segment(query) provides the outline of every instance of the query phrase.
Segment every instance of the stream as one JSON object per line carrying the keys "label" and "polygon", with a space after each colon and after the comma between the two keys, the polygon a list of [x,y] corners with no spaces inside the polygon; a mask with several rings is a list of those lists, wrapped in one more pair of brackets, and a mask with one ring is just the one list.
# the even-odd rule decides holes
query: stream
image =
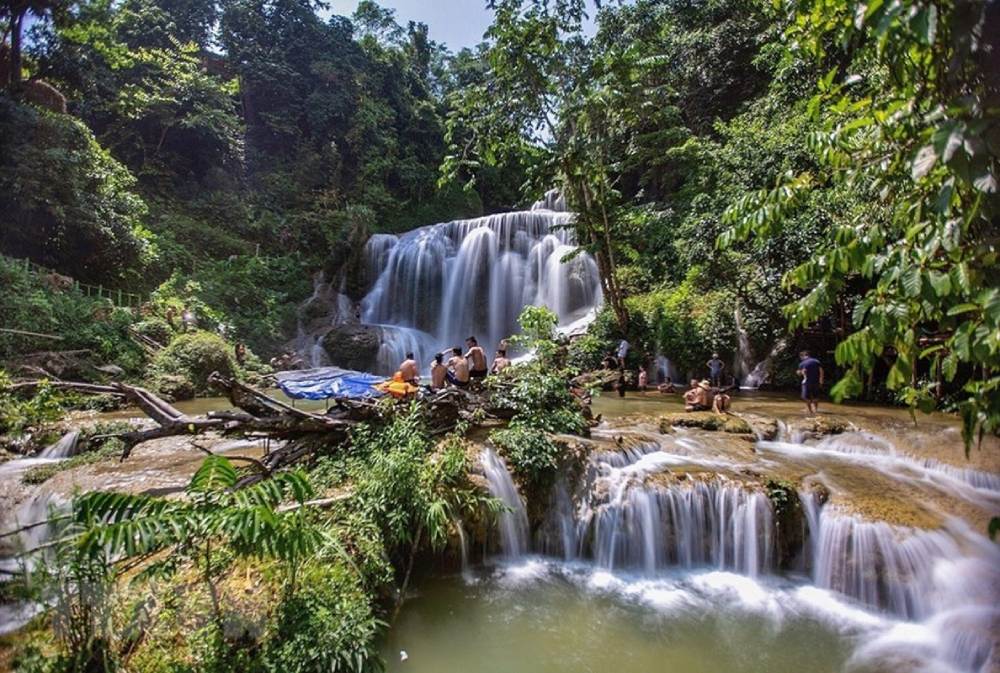
{"label": "stream", "polygon": [[[453,574],[425,576],[414,583],[398,617],[383,639],[381,650],[389,671],[552,673],[582,671],[709,673],[714,671],[964,673],[1000,672],[1000,547],[984,535],[989,517],[1000,513],[1000,446],[992,436],[966,458],[955,418],[940,413],[911,419],[907,410],[870,405],[825,405],[820,417],[845,423],[836,434],[809,433],[799,402],[781,394],[740,394],[733,408],[756,425],[757,438],[679,427],[660,429],[658,418],[681,410],[679,396],[631,392],[627,397],[601,396],[593,404],[602,421],[584,441],[581,468],[574,478],[561,478],[543,503],[529,503],[501,457],[484,445],[480,468],[485,485],[508,506],[486,540],[462,534],[462,558],[477,559]],[[180,491],[203,457],[180,436],[140,444],[127,462],[103,461],[60,472],[38,487],[21,484],[20,475],[35,464],[62,459],[69,441],[44,456],[0,465],[3,529],[38,519],[77,490],[108,488],[168,495]],[[789,487],[796,500],[792,518],[777,510],[766,488],[776,480]],[[204,438],[215,451],[259,456],[260,443]],[[9,631],[32,614],[26,606],[1,606],[0,632]],[[229,407],[226,400],[209,398],[180,404],[188,414]],[[134,411],[89,416],[88,421],[131,418]]]}

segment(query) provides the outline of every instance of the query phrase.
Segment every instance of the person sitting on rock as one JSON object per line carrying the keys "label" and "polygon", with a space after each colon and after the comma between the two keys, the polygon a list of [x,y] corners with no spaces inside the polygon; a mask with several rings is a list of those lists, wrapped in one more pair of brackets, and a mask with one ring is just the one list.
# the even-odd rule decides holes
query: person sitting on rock
{"label": "person sitting on rock", "polygon": [[716,414],[721,415],[728,413],[731,401],[731,397],[727,392],[728,389],[722,389],[715,391],[712,395],[712,409]]}
{"label": "person sitting on rock", "polygon": [[448,370],[446,374],[447,381],[451,384],[461,388],[468,386],[470,379],[469,363],[467,359],[463,356],[461,348],[455,346],[452,350],[452,355],[447,364]]}
{"label": "person sitting on rock", "polygon": [[669,376],[665,378],[665,381],[658,386],[658,391],[663,394],[671,394],[676,393],[676,388],[672,382],[671,378]]}
{"label": "person sitting on rock", "polygon": [[700,382],[692,379],[690,389],[684,393],[685,407],[685,411],[709,411],[712,407],[711,385],[707,379]]}
{"label": "person sitting on rock", "polygon": [[498,374],[505,369],[510,366],[511,362],[506,356],[506,350],[502,349],[497,351],[497,353],[491,367],[491,373],[495,375]]}
{"label": "person sitting on rock", "polygon": [[403,381],[415,385],[419,385],[418,365],[412,352],[407,352],[404,360],[399,367],[399,372],[401,373]]}
{"label": "person sitting on rock", "polygon": [[485,352],[478,344],[477,340],[474,336],[470,336],[466,341],[466,345],[468,350],[463,357],[469,362],[470,368],[469,377],[478,379],[485,378],[488,373]]}
{"label": "person sitting on rock", "polygon": [[437,353],[434,358],[434,361],[431,365],[431,380],[430,389],[435,392],[444,389],[446,385],[446,376],[448,371],[443,362],[443,353]]}

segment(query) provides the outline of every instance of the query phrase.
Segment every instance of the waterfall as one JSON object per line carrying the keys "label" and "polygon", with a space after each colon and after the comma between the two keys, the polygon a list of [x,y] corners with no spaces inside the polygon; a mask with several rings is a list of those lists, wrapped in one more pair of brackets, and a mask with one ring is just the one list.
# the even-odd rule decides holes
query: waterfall
{"label": "waterfall", "polygon": [[752,352],[748,335],[743,325],[742,316],[739,305],[737,302],[734,312],[734,320],[737,337],[737,348],[734,360],[733,372],[738,382],[745,380],[750,373],[752,360]]}
{"label": "waterfall", "polygon": [[577,248],[570,226],[573,215],[551,209],[561,205],[559,197],[547,197],[546,208],[493,215],[426,226],[399,236],[380,234],[371,237],[365,246],[365,262],[373,285],[361,303],[361,323],[380,327],[381,343],[373,368],[380,373],[392,373],[409,350],[415,353],[420,363],[427,364],[434,353],[448,347],[462,345],[466,337],[473,334],[487,350],[517,330],[516,319],[524,305],[546,305],[558,315],[560,326],[568,326],[593,313],[603,301],[597,265],[591,256],[582,253],[564,261]]}
{"label": "waterfall", "polygon": [[608,569],[625,568],[640,569],[649,574],[670,565],[688,568],[703,566],[736,571],[753,577],[773,569],[773,523],[770,504],[765,494],[720,481],[711,481],[652,488],[642,487],[629,488],[606,505],[599,507],[593,519],[594,556],[599,565]]}
{"label": "waterfall", "polygon": [[76,453],[80,436],[80,431],[75,430],[66,433],[61,439],[42,450],[38,455],[39,458],[50,459],[63,459],[71,457]]}
{"label": "waterfall", "polygon": [[487,448],[483,453],[481,460],[490,493],[505,505],[506,510],[499,515],[500,547],[505,556],[509,558],[516,558],[524,555],[528,550],[529,525],[525,506],[504,461],[491,449]]}

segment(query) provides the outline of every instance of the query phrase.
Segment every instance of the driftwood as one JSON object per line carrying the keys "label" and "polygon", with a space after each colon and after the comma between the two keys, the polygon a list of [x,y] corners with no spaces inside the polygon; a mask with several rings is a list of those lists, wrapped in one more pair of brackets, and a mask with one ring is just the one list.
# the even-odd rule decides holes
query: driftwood
{"label": "driftwood", "polygon": [[[142,387],[119,383],[105,385],[60,381],[50,383],[53,387],[88,394],[108,394],[121,397],[138,408],[156,423],[156,427],[110,435],[124,442],[121,460],[128,459],[136,445],[149,440],[173,436],[196,436],[212,431],[228,436],[266,438],[281,441],[280,446],[261,458],[238,457],[254,467],[253,473],[244,478],[241,485],[265,478],[275,470],[302,460],[316,453],[327,452],[349,441],[351,430],[360,422],[382,419],[388,411],[385,405],[369,400],[341,400],[324,414],[298,409],[255,388],[214,372],[208,379],[211,384],[225,394],[236,409],[210,412],[203,416],[187,415],[154,393]],[[419,401],[431,433],[437,435],[453,430],[461,421],[474,422],[478,409],[484,417],[502,418],[510,416],[508,410],[490,408],[490,397],[481,391],[449,389],[421,397]],[[25,381],[14,384],[14,388],[28,393],[39,385],[40,381]],[[206,447],[193,443],[198,450],[211,453]]]}

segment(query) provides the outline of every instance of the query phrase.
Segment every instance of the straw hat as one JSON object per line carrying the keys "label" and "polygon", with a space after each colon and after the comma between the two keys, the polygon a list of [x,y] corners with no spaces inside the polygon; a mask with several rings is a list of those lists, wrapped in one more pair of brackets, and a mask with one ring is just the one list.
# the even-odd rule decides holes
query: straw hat
{"label": "straw hat", "polygon": [[703,380],[697,385],[701,388],[705,390],[710,390],[711,386],[709,381],[707,380]]}

